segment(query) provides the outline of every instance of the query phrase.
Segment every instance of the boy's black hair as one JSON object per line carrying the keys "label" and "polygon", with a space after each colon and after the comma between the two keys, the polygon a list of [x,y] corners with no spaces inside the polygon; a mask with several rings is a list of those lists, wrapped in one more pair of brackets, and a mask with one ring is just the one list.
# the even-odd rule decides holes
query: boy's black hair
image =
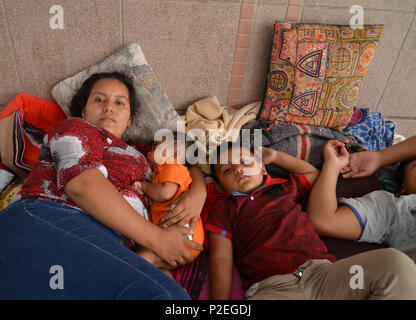
{"label": "boy's black hair", "polygon": [[400,162],[400,164],[397,170],[397,173],[396,173],[399,185],[400,186],[404,183],[405,179],[405,170],[407,166],[409,163],[414,161],[416,159],[411,159],[409,160],[405,160],[407,161]]}
{"label": "boy's black hair", "polygon": [[135,90],[131,79],[127,76],[121,73],[117,72],[107,72],[105,73],[95,73],[85,80],[81,87],[77,90],[72,99],[69,106],[70,112],[72,117],[82,117],[82,112],[87,103],[89,96],[94,85],[98,80],[110,78],[111,79],[116,79],[123,83],[127,88],[129,93],[130,112],[131,118],[133,121],[140,103],[137,100]]}
{"label": "boy's black hair", "polygon": [[249,150],[251,154],[255,156],[254,148],[252,145],[248,146],[240,144],[240,140],[238,140],[234,142],[229,141],[225,141],[219,145],[217,147],[211,155],[209,161],[210,166],[211,174],[213,178],[216,182],[219,182],[218,178],[214,169],[215,169],[215,165],[216,165],[220,156],[222,150],[227,151],[232,148],[237,147],[244,147]]}

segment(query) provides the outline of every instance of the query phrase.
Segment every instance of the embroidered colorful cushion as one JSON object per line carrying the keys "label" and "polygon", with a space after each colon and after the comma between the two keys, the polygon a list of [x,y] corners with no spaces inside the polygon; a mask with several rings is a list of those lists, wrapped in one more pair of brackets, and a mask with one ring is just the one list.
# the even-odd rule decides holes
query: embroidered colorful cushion
{"label": "embroidered colorful cushion", "polygon": [[274,43],[272,51],[266,92],[262,110],[259,116],[260,120],[273,120],[335,128],[345,128],[348,124],[353,111],[356,106],[359,93],[371,61],[375,53],[376,47],[384,29],[383,25],[366,26],[354,30],[347,26],[277,23],[275,25]]}

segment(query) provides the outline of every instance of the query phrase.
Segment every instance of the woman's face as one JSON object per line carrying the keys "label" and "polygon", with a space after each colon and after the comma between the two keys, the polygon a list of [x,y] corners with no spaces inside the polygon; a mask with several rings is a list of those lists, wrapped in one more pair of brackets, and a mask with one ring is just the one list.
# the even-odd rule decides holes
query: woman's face
{"label": "woman's face", "polygon": [[99,127],[108,131],[120,139],[131,122],[131,118],[129,96],[129,92],[126,86],[119,80],[110,78],[105,78],[97,81],[93,86],[86,104],[82,112],[82,117],[87,121]]}

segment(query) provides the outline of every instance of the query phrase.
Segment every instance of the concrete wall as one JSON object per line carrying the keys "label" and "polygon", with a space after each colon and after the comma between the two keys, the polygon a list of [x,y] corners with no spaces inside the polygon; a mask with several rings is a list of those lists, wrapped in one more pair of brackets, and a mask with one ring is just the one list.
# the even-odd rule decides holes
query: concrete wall
{"label": "concrete wall", "polygon": [[[409,136],[416,133],[416,0],[146,0],[0,0],[0,106],[4,106],[17,94],[23,92],[51,99],[51,89],[58,82],[100,61],[124,44],[135,42],[140,44],[152,68],[158,77],[163,88],[177,109],[183,110],[196,100],[207,96],[216,95],[222,105],[233,105],[237,106],[262,99],[268,67],[268,61],[273,39],[273,21],[280,21],[340,24],[348,24],[352,16],[349,11],[350,7],[358,4],[364,8],[364,24],[385,24],[386,28],[360,94],[358,107],[369,107],[398,123],[397,133]],[[53,16],[49,9],[55,4],[64,8],[64,29],[50,29],[50,21]]]}

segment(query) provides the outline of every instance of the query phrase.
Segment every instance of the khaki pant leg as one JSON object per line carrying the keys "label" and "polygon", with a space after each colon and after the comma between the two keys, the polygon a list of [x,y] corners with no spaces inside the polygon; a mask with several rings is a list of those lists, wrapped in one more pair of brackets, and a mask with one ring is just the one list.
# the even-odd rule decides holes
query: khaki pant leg
{"label": "khaki pant leg", "polygon": [[285,275],[278,275],[267,278],[263,280],[257,284],[253,285],[247,292],[253,291],[257,292],[251,297],[248,297],[248,300],[306,300],[302,290],[299,287],[299,278],[290,273]]}
{"label": "khaki pant leg", "polygon": [[406,254],[391,248],[370,251],[355,255],[345,259],[342,259],[334,263],[325,263],[325,260],[310,260],[303,265],[305,269],[299,285],[304,291],[306,296],[310,299],[416,299],[416,265]]}

